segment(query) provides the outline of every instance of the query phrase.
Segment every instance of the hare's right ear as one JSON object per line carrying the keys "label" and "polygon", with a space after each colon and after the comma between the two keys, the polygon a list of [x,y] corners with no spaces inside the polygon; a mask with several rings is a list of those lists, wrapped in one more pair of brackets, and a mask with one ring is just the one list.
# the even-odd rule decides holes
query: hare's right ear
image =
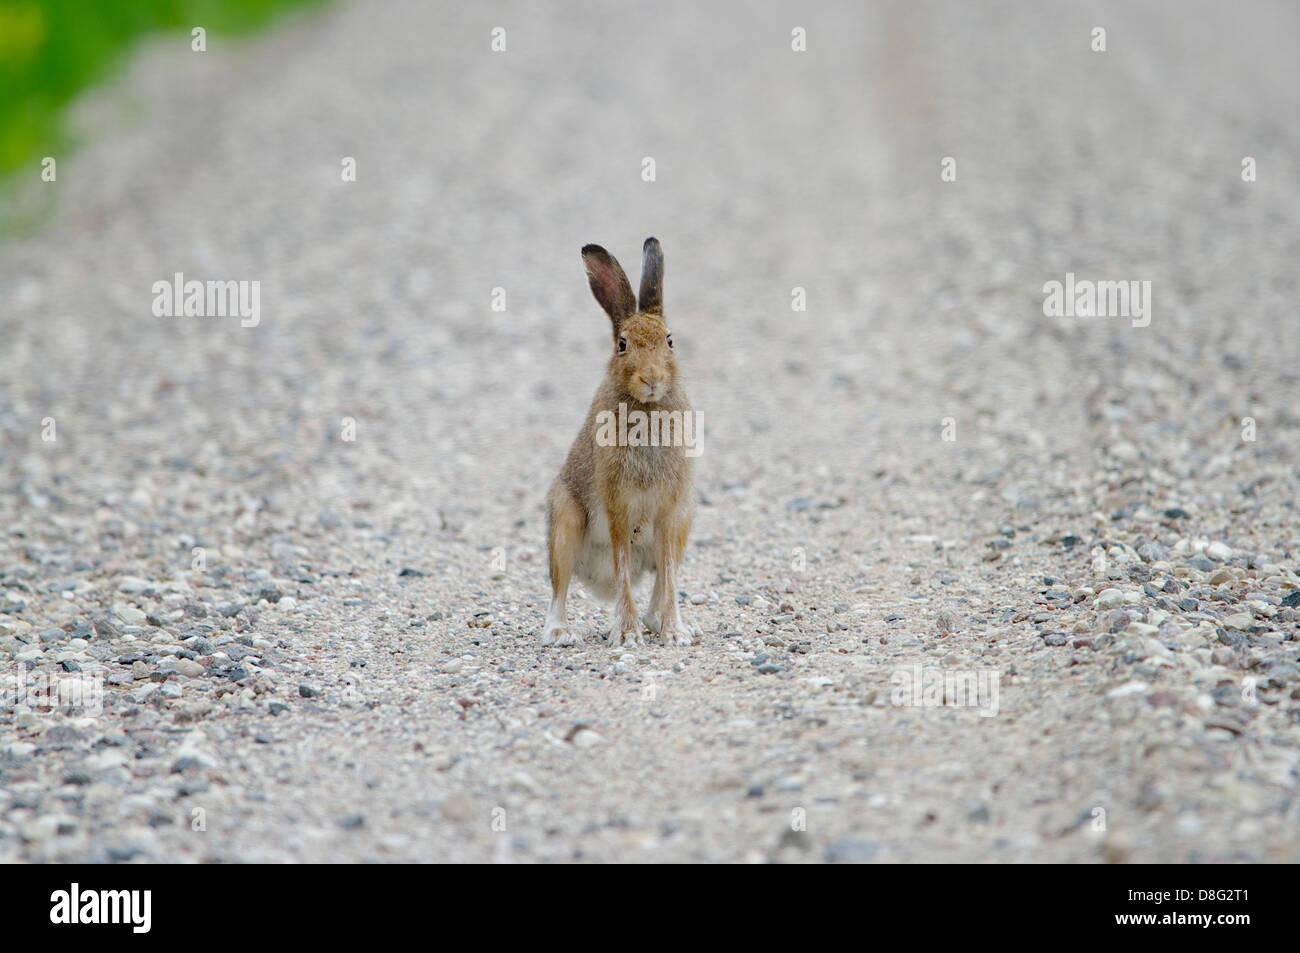
{"label": "hare's right ear", "polygon": [[636,300],[627,276],[615,258],[599,245],[590,244],[583,247],[582,254],[592,292],[595,298],[610,317],[616,334],[620,324],[636,311]]}

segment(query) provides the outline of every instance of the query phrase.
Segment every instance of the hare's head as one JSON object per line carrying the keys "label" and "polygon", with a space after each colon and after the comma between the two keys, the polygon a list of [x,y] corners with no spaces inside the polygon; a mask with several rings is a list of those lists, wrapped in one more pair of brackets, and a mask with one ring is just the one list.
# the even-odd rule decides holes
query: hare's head
{"label": "hare's head", "polygon": [[674,387],[678,371],[671,335],[664,320],[662,307],[663,255],[658,240],[652,237],[644,242],[639,301],[633,294],[631,286],[623,270],[615,258],[599,245],[586,245],[582,251],[591,290],[612,321],[614,350],[609,367],[610,378],[620,390],[642,403],[653,404],[662,400]]}

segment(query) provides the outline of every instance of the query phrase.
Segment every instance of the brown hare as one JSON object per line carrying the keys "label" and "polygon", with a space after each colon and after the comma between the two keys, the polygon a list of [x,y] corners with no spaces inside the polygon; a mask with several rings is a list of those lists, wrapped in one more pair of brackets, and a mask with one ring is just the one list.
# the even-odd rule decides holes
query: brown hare
{"label": "brown hare", "polygon": [[[549,564],[552,594],[541,644],[574,645],[582,639],[566,618],[566,600],[570,582],[576,575],[597,597],[615,602],[610,637],[612,646],[641,644],[641,633],[633,599],[633,586],[644,572],[654,571],[655,580],[649,608],[640,621],[670,645],[690,645],[694,631],[679,618],[676,575],[686,547],[694,509],[692,484],[695,416],[680,383],[672,337],[663,318],[662,295],[664,270],[661,246],[653,236],[644,242],[639,302],[617,260],[597,244],[581,250],[592,293],[612,321],[613,348],[605,379],[597,390],[584,424],[548,494]],[[642,421],[641,431],[626,432],[627,421]],[[650,420],[648,435],[642,422]]]}

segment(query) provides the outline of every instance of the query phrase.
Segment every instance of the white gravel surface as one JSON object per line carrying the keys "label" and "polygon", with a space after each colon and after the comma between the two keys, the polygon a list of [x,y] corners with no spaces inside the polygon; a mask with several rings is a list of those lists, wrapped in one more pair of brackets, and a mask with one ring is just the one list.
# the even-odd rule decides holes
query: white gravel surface
{"label": "white gravel surface", "polygon": [[[160,37],[79,111],[95,135],[60,163],[53,217],[0,252],[0,861],[1300,861],[1300,492],[1299,116],[1293,4],[964,4],[578,4],[559,17],[535,4],[475,4],[343,3],[237,46]],[[651,233],[666,249],[666,312],[707,441],[696,467],[697,521],[680,578],[685,618],[705,633],[694,647],[542,649],[538,641],[547,599],[543,501],[604,368],[608,322],[588,293],[578,249],[597,241],[628,264]],[[186,278],[261,282],[261,320],[153,316],[152,284]],[[1151,281],[1152,319],[1044,317],[1044,282],[1083,279]],[[86,708],[32,705],[31,686],[79,677],[91,688]],[[968,675],[982,691],[976,707],[931,706]],[[604,631],[608,608],[577,597],[569,609],[593,634]],[[793,27],[807,29],[807,53],[790,50]],[[341,182],[342,157],[356,158],[357,182]],[[1089,49],[1096,25],[1107,27],[1107,52]],[[1242,182],[1242,157],[1256,158],[1258,181]],[[956,159],[956,182],[939,180],[943,156]]]}

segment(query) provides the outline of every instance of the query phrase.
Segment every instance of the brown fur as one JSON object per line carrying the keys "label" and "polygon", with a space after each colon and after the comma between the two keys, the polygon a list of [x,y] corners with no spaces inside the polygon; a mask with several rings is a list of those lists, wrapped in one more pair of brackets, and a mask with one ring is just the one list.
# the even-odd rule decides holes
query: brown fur
{"label": "brown fur", "polygon": [[548,550],[553,595],[542,644],[575,644],[579,639],[564,615],[568,586],[575,575],[587,582],[597,594],[612,595],[616,606],[610,641],[615,645],[639,643],[640,632],[631,588],[640,572],[654,569],[655,587],[644,623],[671,644],[688,644],[691,634],[678,615],[676,577],[687,543],[693,513],[692,460],[681,446],[601,446],[597,441],[597,415],[606,410],[618,415],[620,402],[627,410],[691,412],[662,313],[663,258],[657,239],[645,240],[639,310],[628,280],[618,262],[601,247],[588,244],[582,251],[592,292],[612,320],[614,349],[583,426],[548,496]]}

